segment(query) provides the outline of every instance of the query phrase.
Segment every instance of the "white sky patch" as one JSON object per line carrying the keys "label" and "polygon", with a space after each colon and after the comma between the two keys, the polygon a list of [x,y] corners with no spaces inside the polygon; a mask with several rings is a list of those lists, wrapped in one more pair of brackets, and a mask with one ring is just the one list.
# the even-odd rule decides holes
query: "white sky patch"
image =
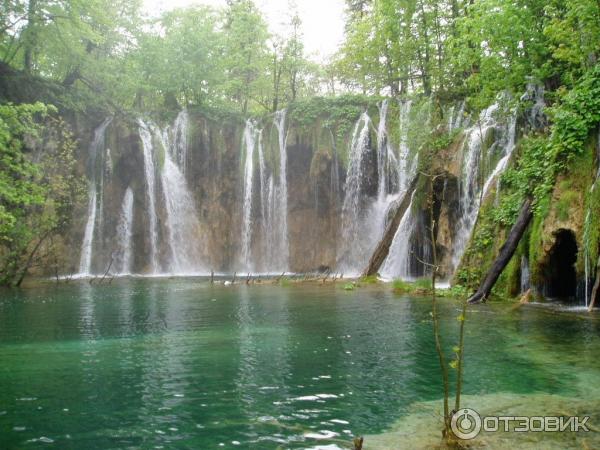
{"label": "white sky patch", "polygon": [[[296,5],[303,24],[303,37],[306,54],[313,59],[319,61],[324,61],[335,53],[344,38],[344,0],[295,0]],[[261,8],[268,22],[271,32],[281,34],[285,28],[284,24],[289,23],[291,14],[286,0],[255,0],[257,5]],[[227,4],[225,0],[144,0],[144,9],[148,14],[157,15],[161,12],[166,10],[198,4],[208,5],[216,7],[223,7]]]}

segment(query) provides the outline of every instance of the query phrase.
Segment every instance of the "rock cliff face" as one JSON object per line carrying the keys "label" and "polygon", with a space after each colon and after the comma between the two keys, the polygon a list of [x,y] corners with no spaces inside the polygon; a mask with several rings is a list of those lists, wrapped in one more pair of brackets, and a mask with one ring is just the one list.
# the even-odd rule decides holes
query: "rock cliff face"
{"label": "rock cliff face", "polygon": [[[96,165],[90,163],[95,129],[105,118],[98,117],[92,125],[74,116],[71,121],[80,139],[80,168],[94,184],[97,195],[92,247],[93,259],[87,275],[102,274],[111,266],[111,273],[155,274],[277,272],[326,271],[360,273],[382,233],[389,210],[417,172],[424,174],[380,273],[387,277],[415,278],[427,274],[431,255],[429,203],[432,199],[440,277],[471,285],[476,284],[497,252],[507,231],[490,220],[498,200],[498,176],[510,163],[519,133],[515,116],[498,115],[497,104],[484,111],[478,120],[432,112],[428,101],[417,104],[406,102],[359,105],[337,110],[320,105],[321,112],[270,116],[255,121],[192,110],[163,126],[136,118],[116,117],[108,124]],[[578,193],[590,191],[594,151],[578,170],[559,180],[545,210],[540,213],[498,286],[513,296],[529,285],[545,296],[564,295],[557,280],[568,280],[568,295],[585,293],[586,266],[599,252],[584,253],[584,240],[596,240],[595,210],[577,203]],[[76,207],[73,230],[68,239],[68,273],[82,273],[81,257],[84,232],[90,223],[90,204]],[[132,255],[128,270],[123,269],[124,244]],[[125,206],[129,190],[133,199],[128,222]],[[188,258],[177,258],[179,252],[188,254]]]}
{"label": "rock cliff face", "polygon": [[[231,272],[238,269],[237,264],[241,242],[243,199],[243,167],[242,155],[244,123],[236,119],[214,120],[201,113],[190,111],[187,129],[187,158],[184,178],[193,199],[199,225],[196,237],[201,244],[198,256],[204,272]],[[140,125],[133,119],[115,118],[105,130],[103,162],[89,168],[90,149],[95,127],[78,127],[80,146],[79,158],[82,173],[95,171],[98,188],[98,209],[95,225],[91,273],[103,273],[116,258],[119,248],[118,238],[124,196],[129,187],[134,193],[131,244],[133,251],[132,273],[150,273],[151,236],[149,232],[149,201],[143,142],[140,136]],[[289,264],[288,271],[302,272],[334,267],[338,242],[339,212],[344,169],[332,150],[332,145],[319,145],[323,130],[298,130],[292,122],[287,129]],[[159,181],[165,164],[165,149],[154,135],[153,143],[156,176],[155,204],[158,226],[158,260],[167,260],[171,250],[167,244],[169,229],[163,182]],[[260,258],[265,244],[261,230],[264,225],[261,210],[261,179],[254,176],[252,193],[252,249]],[[79,270],[80,250],[88,213],[86,204],[76,209],[73,230],[70,237],[72,251],[67,272],[75,273]],[[270,122],[264,125],[262,136],[267,170],[278,175],[278,154],[277,131]],[[258,176],[259,155],[255,155],[255,171]]]}

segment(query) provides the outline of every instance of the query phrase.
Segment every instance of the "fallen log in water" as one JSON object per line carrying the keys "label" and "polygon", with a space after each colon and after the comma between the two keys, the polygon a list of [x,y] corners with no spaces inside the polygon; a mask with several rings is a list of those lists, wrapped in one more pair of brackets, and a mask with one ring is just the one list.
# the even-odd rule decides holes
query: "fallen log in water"
{"label": "fallen log in water", "polygon": [[382,238],[375,249],[367,267],[363,272],[362,277],[364,277],[376,275],[386,259],[389,253],[391,245],[405,213],[410,205],[413,193],[416,188],[419,178],[418,174],[413,180],[401,200],[398,204],[392,218],[387,225]]}
{"label": "fallen log in water", "polygon": [[522,206],[519,215],[499,253],[483,281],[477,292],[468,299],[468,303],[472,304],[481,302],[486,300],[490,294],[493,287],[506,266],[510,261],[516,250],[519,243],[533,216],[532,205],[532,198],[527,198]]}

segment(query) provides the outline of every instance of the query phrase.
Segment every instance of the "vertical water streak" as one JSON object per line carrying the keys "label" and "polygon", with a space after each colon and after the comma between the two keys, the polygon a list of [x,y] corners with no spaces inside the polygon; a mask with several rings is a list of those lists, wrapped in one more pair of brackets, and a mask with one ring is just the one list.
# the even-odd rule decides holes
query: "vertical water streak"
{"label": "vertical water streak", "polygon": [[164,199],[165,215],[170,255],[168,266],[169,272],[175,274],[195,274],[205,269],[200,260],[200,250],[199,245],[201,241],[200,226],[193,196],[189,188],[184,174],[188,158],[188,128],[189,120],[186,112],[182,111],[178,116],[172,127],[161,130],[154,128],[156,135],[164,148],[164,162],[160,177]]}
{"label": "vertical water streak", "polygon": [[465,111],[465,101],[463,100],[454,118],[454,120],[451,127],[450,126],[450,131],[460,128],[463,124],[464,115]]}
{"label": "vertical water streak", "polygon": [[388,186],[387,180],[388,154],[388,140],[386,124],[388,108],[388,100],[384,99],[379,106],[379,122],[377,132],[377,147],[378,191],[377,198],[379,202],[383,202],[387,194]]}
{"label": "vertical water streak", "polygon": [[117,227],[117,240],[119,247],[119,266],[118,270],[120,274],[132,274],[132,245],[133,223],[133,214],[134,200],[132,188],[128,186],[123,199],[119,223]]}
{"label": "vertical water streak", "polygon": [[243,143],[242,148],[245,153],[245,158],[243,184],[243,201],[242,220],[241,251],[240,262],[243,269],[251,271],[253,268],[253,264],[251,252],[252,234],[252,208],[254,165],[254,152],[257,134],[256,126],[252,120],[247,120],[243,136]]}
{"label": "vertical water streak", "polygon": [[483,147],[488,133],[495,125],[494,114],[500,106],[496,103],[481,112],[479,119],[471,128],[467,130],[465,144],[463,148],[462,175],[460,183],[459,206],[460,218],[458,222],[453,244],[452,263],[453,268],[457,268],[469,239],[477,217],[481,201],[481,165]]}
{"label": "vertical water streak", "polygon": [[329,130],[332,142],[332,160],[330,178],[331,185],[330,186],[331,197],[333,200],[333,206],[334,210],[331,212],[336,212],[340,196],[340,184],[339,165],[339,161],[335,137],[332,130],[330,128]]}
{"label": "vertical water streak", "polygon": [[158,221],[156,211],[156,189],[155,176],[154,153],[153,138],[150,126],[139,118],[139,133],[142,141],[146,192],[148,219],[150,246],[150,263],[151,273],[158,273],[159,268],[158,257]]}
{"label": "vertical water streak", "polygon": [[266,222],[267,206],[268,208],[267,199],[267,170],[262,139],[263,137],[262,129],[259,133],[258,144],[259,167],[260,189],[261,211],[261,216],[263,232],[263,237],[266,232],[267,225]]}
{"label": "vertical water streak", "polygon": [[521,283],[520,289],[521,287],[521,293],[525,293],[526,291],[530,289],[530,280],[529,261],[526,256],[522,256],[521,261]]}
{"label": "vertical water streak", "polygon": [[[105,142],[105,132],[112,119],[108,118],[95,130],[93,139],[89,148],[89,159],[88,164],[89,178],[88,197],[89,195],[87,220],[81,250],[79,272],[84,275],[90,275],[92,262],[94,238],[98,206],[97,202],[98,194],[97,175],[96,177],[98,152],[104,152]],[[104,173],[104,166],[102,163],[101,168],[101,181]]]}
{"label": "vertical water streak", "polygon": [[287,271],[289,266],[288,214],[288,200],[287,177],[287,133],[285,128],[287,111],[286,109],[276,112],[275,116],[274,123],[278,131],[279,155],[279,160],[280,164],[279,171],[279,183],[277,195],[278,203],[277,207],[279,215],[277,231],[279,248],[278,247],[277,269]]}
{"label": "vertical water streak", "polygon": [[274,233],[276,213],[275,190],[275,182],[272,174],[270,175],[267,182],[266,218],[266,223],[267,223],[265,236],[267,252],[266,253],[266,261],[265,270],[271,270],[272,263],[276,258],[276,247],[274,241],[275,233]]}
{"label": "vertical water streak", "polygon": [[412,278],[411,269],[411,259],[412,261],[411,249],[412,241],[411,237],[416,227],[416,218],[413,209],[413,202],[416,191],[414,191],[411,196],[410,204],[403,216],[397,230],[390,247],[389,255],[383,265],[381,272],[384,277],[389,278],[400,278],[406,280]]}
{"label": "vertical water streak", "polygon": [[497,185],[499,188],[500,179],[499,175],[503,173],[511,159],[513,152],[516,147],[516,131],[517,115],[516,111],[512,111],[508,121],[507,133],[504,137],[504,142],[500,142],[502,152],[502,156],[491,173],[488,177],[484,185],[483,192],[483,198],[487,195],[488,191],[491,186],[492,182],[496,180],[498,184]]}
{"label": "vertical water streak", "polygon": [[408,139],[408,135],[410,127],[410,115],[412,107],[412,101],[409,100],[401,102],[400,107],[400,137],[398,163],[398,183],[400,192],[405,192],[410,182],[409,178],[410,174],[409,165],[410,151]]}
{"label": "vertical water streak", "polygon": [[189,145],[188,131],[189,127],[189,113],[184,108],[178,115],[170,131],[171,133],[171,140],[174,144],[173,153],[173,157],[181,171],[186,175],[188,171],[189,159],[188,151]]}
{"label": "vertical water streak", "polygon": [[341,268],[347,271],[357,269],[356,264],[364,258],[362,243],[364,239],[361,226],[366,208],[363,203],[364,197],[363,192],[364,160],[369,150],[369,135],[371,120],[365,111],[355,125],[349,151],[349,161],[346,178],[344,202],[342,208],[342,244],[343,252],[341,256]]}

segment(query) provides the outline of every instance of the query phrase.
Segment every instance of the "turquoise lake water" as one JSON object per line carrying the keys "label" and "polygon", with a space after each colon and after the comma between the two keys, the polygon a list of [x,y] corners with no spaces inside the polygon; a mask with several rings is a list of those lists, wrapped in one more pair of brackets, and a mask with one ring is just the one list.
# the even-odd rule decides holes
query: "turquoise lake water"
{"label": "turquoise lake water", "polygon": [[[0,448],[122,449],[348,448],[354,435],[381,435],[412,414],[415,404],[441,399],[440,373],[433,344],[429,299],[394,296],[388,287],[367,287],[345,292],[340,285],[290,286],[213,286],[202,280],[122,279],[100,287],[81,282],[55,286],[50,284],[21,290],[0,291]],[[600,322],[595,315],[533,305],[516,309],[509,305],[493,304],[470,307],[467,321],[465,383],[466,400],[518,396],[582,399],[594,413],[600,401]],[[440,304],[445,348],[457,345],[459,303],[444,298]],[[546,413],[544,403],[539,403],[540,414]],[[573,439],[573,448],[581,448],[579,441]]]}

